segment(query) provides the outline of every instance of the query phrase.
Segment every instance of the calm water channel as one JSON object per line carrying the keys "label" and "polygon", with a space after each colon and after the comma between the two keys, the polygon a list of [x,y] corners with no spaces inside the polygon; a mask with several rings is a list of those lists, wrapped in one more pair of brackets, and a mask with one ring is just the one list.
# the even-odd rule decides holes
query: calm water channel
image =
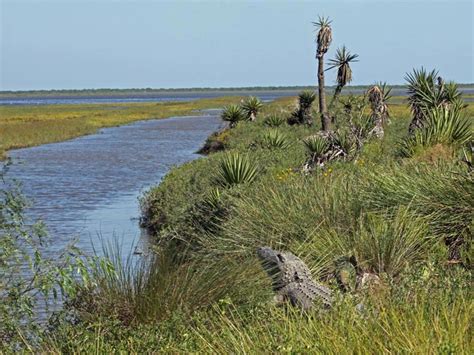
{"label": "calm water channel", "polygon": [[135,244],[140,244],[139,240],[141,232],[138,226],[139,209],[138,198],[143,191],[155,184],[168,172],[171,167],[199,157],[196,152],[212,132],[217,130],[222,124],[217,110],[207,110],[203,116],[172,118],[161,120],[143,121],[119,127],[103,129],[98,133],[64,142],[11,151],[9,155],[14,162],[8,172],[8,177],[16,179],[22,183],[24,195],[34,203],[27,214],[31,220],[40,219],[44,221],[49,232],[51,242],[47,249],[47,255],[53,256],[73,239],[77,239],[76,245],[89,254],[92,250],[92,243],[100,249],[99,235],[105,240],[118,239],[127,254]]}

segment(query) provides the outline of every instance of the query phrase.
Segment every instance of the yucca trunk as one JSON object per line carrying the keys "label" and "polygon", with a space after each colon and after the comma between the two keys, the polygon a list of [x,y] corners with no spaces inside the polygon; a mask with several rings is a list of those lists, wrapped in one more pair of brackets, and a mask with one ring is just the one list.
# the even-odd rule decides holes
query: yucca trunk
{"label": "yucca trunk", "polygon": [[372,119],[375,125],[375,126],[372,132],[379,138],[383,138],[384,134],[384,124],[388,117],[388,108],[384,100],[384,95],[382,91],[379,86],[375,85],[368,91],[369,101],[371,105],[372,113]]}
{"label": "yucca trunk", "polygon": [[330,103],[329,108],[330,109],[332,109],[337,101],[342,91],[343,86],[338,85],[336,88]]}
{"label": "yucca trunk", "polygon": [[410,121],[409,129],[409,133],[412,134],[415,130],[423,127],[424,115],[423,111],[420,107],[413,105],[412,107],[413,117],[411,123]]}
{"label": "yucca trunk", "polygon": [[319,109],[321,117],[321,125],[323,131],[329,131],[330,129],[331,120],[328,113],[327,109],[325,92],[324,73],[324,54],[318,54],[318,75],[319,105]]}

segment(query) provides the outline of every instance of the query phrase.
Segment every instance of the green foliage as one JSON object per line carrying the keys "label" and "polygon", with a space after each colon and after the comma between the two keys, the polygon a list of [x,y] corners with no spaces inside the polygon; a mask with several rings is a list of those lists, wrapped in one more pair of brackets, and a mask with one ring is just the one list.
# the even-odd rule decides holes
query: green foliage
{"label": "green foliage", "polygon": [[414,69],[412,73],[408,73],[405,78],[408,83],[408,99],[413,115],[413,119],[410,125],[410,130],[412,133],[414,129],[423,127],[425,125],[426,117],[430,114],[432,110],[436,110],[442,108],[448,110],[452,109],[458,111],[465,106],[462,100],[462,96],[458,89],[456,84],[452,82],[445,84],[441,77],[438,76],[438,72],[434,70],[427,72],[423,67],[419,70]]}
{"label": "green foliage", "polygon": [[236,127],[239,122],[245,120],[246,118],[245,114],[241,107],[237,105],[230,105],[225,107],[221,115],[221,118],[225,121],[229,122],[230,128],[232,128]]}
{"label": "green foliage", "polygon": [[320,55],[324,54],[327,52],[332,41],[332,30],[330,25],[332,21],[327,17],[319,16],[317,21],[312,23],[316,28],[318,32],[316,41],[317,43],[317,54]]}
{"label": "green foliage", "polygon": [[337,68],[337,86],[335,95],[340,92],[342,88],[352,81],[352,71],[350,67],[350,63],[357,62],[358,54],[352,54],[347,50],[346,46],[342,46],[336,50],[335,58],[329,60],[329,66],[326,70]]}
{"label": "green foliage", "polygon": [[44,330],[38,320],[38,306],[47,309],[56,307],[62,298],[62,293],[72,293],[73,276],[77,270],[81,275],[84,271],[76,258],[77,250],[71,247],[52,258],[44,257],[44,247],[47,243],[45,231],[40,222],[30,225],[25,221],[24,212],[29,204],[21,194],[19,187],[3,180],[5,171],[0,170],[0,337],[0,352],[7,351],[17,351],[26,347],[29,342],[34,342],[39,340]]}
{"label": "green foliage", "polygon": [[160,119],[175,116],[196,115],[196,111],[212,108],[239,102],[240,98],[235,96],[209,99],[204,99],[186,102],[136,103],[89,104],[73,105],[0,105],[0,130],[1,134],[0,145],[0,161],[4,158],[5,153],[11,149],[34,146],[49,143],[63,141],[84,135],[95,133],[100,128],[117,126],[141,120]]}
{"label": "green foliage", "polygon": [[[373,126],[365,128],[364,121],[367,115],[356,107],[364,98],[356,101],[336,132],[315,135],[308,126],[279,126],[278,133],[297,143],[312,135],[321,140],[313,144],[292,144],[284,149],[267,149],[258,143],[270,130],[265,122],[243,123],[226,133],[226,147],[231,153],[217,153],[173,169],[160,185],[150,190],[142,201],[145,218],[158,242],[157,255],[149,258],[150,264],[131,269],[114,261],[91,269],[95,271],[75,302],[79,323],[62,322],[41,350],[61,352],[170,352],[175,353],[230,352],[415,353],[451,351],[462,353],[472,348],[470,335],[473,305],[470,288],[472,277],[470,256],[471,245],[473,181],[465,164],[423,164],[415,159],[400,160],[396,153],[396,143],[405,134],[408,109],[398,105],[391,106],[392,120],[382,140],[364,140],[364,146],[358,146],[358,137],[365,137]],[[271,282],[257,261],[254,249],[263,245],[293,252],[308,264],[315,279],[321,279],[335,291],[336,299],[333,309],[302,314],[299,309],[275,307],[271,302]],[[446,266],[445,240],[462,236],[463,240],[463,262],[467,267]],[[324,168],[307,175],[301,174],[301,167],[308,155],[340,152],[344,159],[326,160]],[[355,260],[352,271],[357,281],[341,295],[336,290],[340,285],[335,277],[341,260]],[[263,106],[262,115],[279,115],[290,108],[291,100],[282,100]],[[380,283],[372,288],[360,287],[363,272],[376,276]],[[233,188],[235,181],[243,182],[245,175],[252,181]]]}
{"label": "green foliage", "polygon": [[356,260],[360,260],[358,267],[364,271],[381,275],[386,275],[392,278],[396,277],[406,270],[423,261],[430,252],[428,248],[433,248],[434,243],[430,238],[426,224],[424,220],[411,215],[408,208],[400,208],[390,218],[383,214],[368,213],[363,215],[359,218],[358,225],[351,231],[338,236],[333,235],[325,238],[323,243],[327,243],[329,250],[332,243],[336,243],[334,250],[342,255],[354,255]]}
{"label": "green foliage", "polygon": [[278,127],[284,124],[285,123],[285,119],[281,116],[275,115],[269,115],[264,121],[265,124],[270,127]]}
{"label": "green foliage", "polygon": [[252,121],[256,119],[257,114],[259,113],[263,106],[263,105],[259,98],[252,96],[251,96],[242,102],[241,106],[243,111],[248,119]]}
{"label": "green foliage", "polygon": [[287,137],[282,133],[278,130],[274,129],[264,132],[261,138],[261,145],[264,147],[272,149],[282,149],[287,148],[290,144],[290,143]]}
{"label": "green foliage", "polygon": [[406,137],[400,144],[400,152],[403,157],[410,157],[421,151],[425,148],[431,147],[437,144],[442,144],[456,148],[460,148],[472,141],[472,121],[463,117],[459,109],[448,109],[444,107],[432,109],[425,114],[425,120],[423,126],[412,134]]}
{"label": "green foliage", "polygon": [[316,98],[316,93],[315,95],[314,91],[308,90],[306,90],[301,92],[298,96],[299,103],[300,107],[304,110],[306,110],[311,107]]}
{"label": "green foliage", "polygon": [[313,157],[320,158],[328,151],[329,147],[329,143],[327,139],[323,137],[319,136],[310,136],[303,140],[303,142],[309,154]]}
{"label": "green foliage", "polygon": [[219,166],[218,175],[217,179],[219,183],[225,186],[229,186],[241,184],[250,183],[256,179],[257,175],[257,165],[253,162],[249,156],[240,154],[235,152],[226,154],[222,159]]}
{"label": "green foliage", "polygon": [[288,121],[289,124],[303,124],[312,125],[311,107],[316,98],[316,94],[310,90],[305,90],[300,93],[298,97],[298,107],[292,114],[292,115]]}
{"label": "green foliage", "polygon": [[463,234],[470,240],[470,234],[472,219],[474,212],[472,201],[474,197],[474,184],[472,175],[465,171],[464,167],[440,165],[434,167],[420,164],[403,167],[397,165],[384,171],[370,172],[371,179],[361,184],[359,188],[361,199],[369,210],[382,211],[393,211],[402,206],[408,207],[410,211],[425,219],[428,224],[433,235],[440,239],[444,237],[455,237]]}

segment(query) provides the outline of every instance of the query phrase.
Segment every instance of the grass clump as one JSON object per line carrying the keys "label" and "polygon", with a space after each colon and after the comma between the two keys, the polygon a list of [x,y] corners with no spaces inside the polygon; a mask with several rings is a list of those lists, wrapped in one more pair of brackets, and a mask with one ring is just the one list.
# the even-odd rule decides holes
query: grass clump
{"label": "grass clump", "polygon": [[256,179],[258,170],[256,165],[247,155],[243,155],[234,152],[226,154],[222,159],[219,166],[218,175],[217,179],[219,183],[225,186],[229,186],[247,183],[250,183]]}
{"label": "grass clump", "polygon": [[287,148],[290,144],[287,137],[282,133],[279,131],[275,129],[267,131],[262,135],[261,141],[261,145],[264,147],[271,149],[282,149]]}
{"label": "grass clump", "polygon": [[438,144],[460,148],[471,142],[473,138],[472,133],[471,121],[462,116],[461,111],[457,109],[438,108],[430,110],[424,117],[424,126],[416,130],[402,141],[400,145],[400,152],[403,157],[410,157]]}
{"label": "grass clump", "polygon": [[265,124],[270,127],[279,127],[285,123],[286,121],[284,118],[284,117],[276,115],[269,115],[264,121]]}

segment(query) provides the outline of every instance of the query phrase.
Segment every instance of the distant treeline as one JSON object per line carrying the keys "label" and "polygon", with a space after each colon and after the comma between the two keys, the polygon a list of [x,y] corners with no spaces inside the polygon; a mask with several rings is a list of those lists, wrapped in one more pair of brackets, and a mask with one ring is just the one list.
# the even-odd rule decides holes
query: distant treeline
{"label": "distant treeline", "polygon": [[[109,88],[93,89],[77,89],[59,90],[55,89],[49,90],[36,90],[14,91],[0,91],[0,98],[47,96],[98,96],[117,95],[121,96],[136,95],[147,95],[171,93],[213,92],[232,92],[265,91],[297,91],[309,89],[315,89],[315,86],[307,85],[309,86],[265,86],[243,87],[227,87],[213,88],[209,87],[197,88],[142,88],[116,89]],[[348,89],[366,89],[370,85],[355,85],[345,87]],[[474,84],[460,84],[459,87],[464,88],[473,88]],[[391,85],[392,88],[404,89],[407,85]],[[336,86],[326,86],[328,90],[333,90]]]}

